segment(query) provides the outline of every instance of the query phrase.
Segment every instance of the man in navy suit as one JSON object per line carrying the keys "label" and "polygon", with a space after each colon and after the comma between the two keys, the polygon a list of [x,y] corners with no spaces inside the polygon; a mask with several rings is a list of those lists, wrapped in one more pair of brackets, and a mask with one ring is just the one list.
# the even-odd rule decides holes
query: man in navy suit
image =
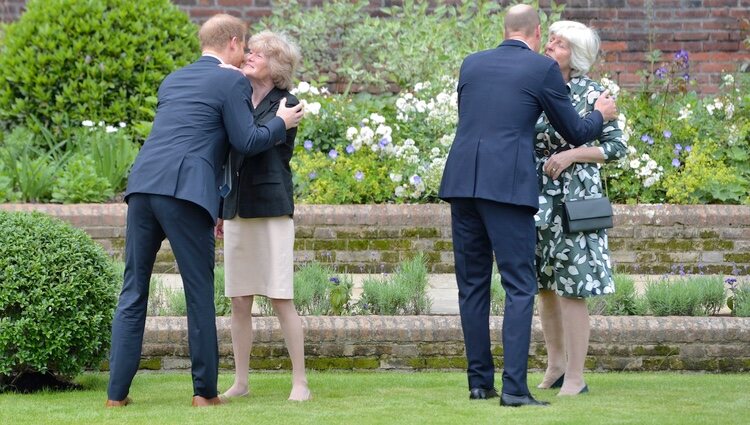
{"label": "man in navy suit", "polygon": [[251,108],[251,86],[241,73],[219,66],[225,64],[240,67],[243,61],[247,27],[240,19],[227,15],[215,15],[202,26],[199,33],[203,55],[199,60],[168,75],[159,88],[157,109],[152,129],[130,172],[125,198],[128,204],[124,281],[113,323],[107,407],[127,406],[130,386],[139,365],[146,315],[150,279],[157,252],[165,238],[169,240],[180,270],[186,297],[188,320],[188,338],[193,380],[193,406],[208,406],[222,403],[217,396],[218,352],[214,300],[214,225],[218,215],[222,170],[230,145],[245,154],[258,153],[286,141],[286,129],[297,126],[302,116],[302,106],[287,108],[283,99],[276,117],[261,126],[254,124]]}
{"label": "man in navy suit", "polygon": [[570,143],[577,145],[596,139],[602,131],[603,120],[615,119],[617,115],[614,100],[605,93],[595,105],[596,110],[583,120],[573,108],[557,63],[552,59],[538,54],[541,38],[540,20],[535,9],[527,5],[517,5],[510,8],[505,18],[505,41],[496,48],[469,55],[462,64],[457,91],[459,119],[456,135],[445,166],[439,197],[451,203],[452,233],[460,311],[468,366],[467,372],[471,399],[481,399],[499,396],[494,387],[494,365],[491,352],[489,326],[490,292],[493,252],[497,261],[506,295],[502,337],[504,363],[501,405],[512,406],[548,404],[533,399],[527,385],[527,367],[534,299],[537,289],[534,264],[535,234],[534,215],[538,208],[538,182],[534,165],[534,125],[541,113],[545,112],[556,130]]}

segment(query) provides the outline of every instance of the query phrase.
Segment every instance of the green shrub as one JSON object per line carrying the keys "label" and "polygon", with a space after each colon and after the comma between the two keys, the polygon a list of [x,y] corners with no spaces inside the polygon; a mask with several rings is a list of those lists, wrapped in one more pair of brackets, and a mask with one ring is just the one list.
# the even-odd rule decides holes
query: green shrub
{"label": "green shrub", "polygon": [[691,277],[669,280],[665,279],[655,282],[649,282],[646,287],[645,295],[650,311],[657,316],[700,316],[717,313],[723,305],[725,297],[722,279],[717,277]]}
{"label": "green shrub", "polygon": [[225,296],[225,269],[223,265],[215,267],[214,272],[214,301],[216,313],[217,316],[227,316],[231,314],[231,299]]}
{"label": "green shrub", "polygon": [[394,273],[380,278],[374,277],[368,277],[363,282],[362,294],[359,303],[359,307],[364,314],[390,315],[412,315],[429,314],[432,302],[427,293],[428,286],[427,271],[423,254],[419,253],[411,259],[401,262]]}
{"label": "green shrub", "polygon": [[27,125],[39,132],[41,126],[51,128],[55,134],[64,131],[67,124],[90,120],[112,123],[145,121],[150,115],[141,109],[147,97],[155,95],[161,81],[168,73],[193,60],[199,51],[195,25],[191,23],[188,16],[168,0],[28,0],[25,13],[15,22],[7,25],[0,57],[0,119],[6,126]]}
{"label": "green shrub", "polygon": [[588,299],[589,313],[597,315],[643,315],[647,310],[647,306],[644,298],[638,295],[635,288],[635,281],[631,276],[615,274],[613,278],[615,282],[615,293],[604,296],[591,297]]}
{"label": "green shrub", "polygon": [[735,287],[732,295],[730,298],[731,302],[729,303],[733,315],[739,317],[750,317],[750,283],[743,283]]}
{"label": "green shrub", "polygon": [[62,172],[55,183],[52,195],[53,202],[66,203],[102,202],[113,197],[114,193],[107,179],[97,175],[94,161],[91,157],[80,154],[76,154],[69,159],[65,165]]}
{"label": "green shrub", "polygon": [[325,315],[330,309],[330,301],[327,296],[331,277],[335,274],[331,268],[316,262],[311,262],[302,266],[294,275],[294,303],[300,315]]}
{"label": "green shrub", "polygon": [[[286,30],[299,42],[305,58],[300,72],[303,80],[322,82],[332,79],[343,85],[345,94],[352,88],[362,89],[361,85],[391,90],[393,84],[403,89],[421,81],[435,81],[444,74],[456,77],[462,60],[468,53],[496,47],[503,40],[504,10],[497,2],[461,0],[433,7],[434,2],[407,0],[379,10],[379,16],[371,16],[368,10],[370,2],[366,0],[335,0],[323,2],[320,7],[308,8],[305,3],[292,0],[274,2],[273,14],[261,20],[255,29],[273,28]],[[553,5],[551,14],[540,13],[545,34],[548,23],[559,19],[563,6]]]}
{"label": "green shrub", "polygon": [[51,374],[68,380],[89,367],[97,367],[104,358],[109,348],[111,325],[120,278],[115,273],[115,267],[103,249],[84,232],[58,220],[39,213],[16,213],[0,211],[0,329],[0,386],[9,385],[22,374],[29,373]]}
{"label": "green shrub", "polygon": [[44,202],[50,200],[57,170],[66,160],[66,155],[62,153],[60,146],[53,146],[50,139],[34,133],[26,127],[17,127],[5,136],[3,143],[0,147],[0,174],[5,180],[8,193],[6,197],[10,200],[19,200],[27,202]]}

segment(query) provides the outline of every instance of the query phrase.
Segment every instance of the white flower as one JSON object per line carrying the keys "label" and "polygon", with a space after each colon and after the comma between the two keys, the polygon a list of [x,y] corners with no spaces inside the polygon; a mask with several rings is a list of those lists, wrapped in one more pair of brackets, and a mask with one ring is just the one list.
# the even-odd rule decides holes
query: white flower
{"label": "white flower", "polygon": [[647,188],[652,186],[657,180],[659,179],[654,176],[649,176],[644,180],[643,185]]}
{"label": "white flower", "polygon": [[677,120],[683,120],[688,118],[692,115],[691,104],[687,104],[686,106],[680,109],[679,114]]}
{"label": "white flower", "polygon": [[709,115],[713,115],[715,108],[716,107],[712,104],[707,104],[706,106],[707,112],[708,110]]}
{"label": "white flower", "polygon": [[640,166],[640,161],[637,159],[632,159],[629,164],[630,168],[634,169],[638,169]]}
{"label": "white flower", "polygon": [[105,129],[106,133],[110,133],[117,132],[118,130],[118,128],[110,125],[107,125]]}
{"label": "white flower", "polygon": [[297,92],[292,94],[294,94],[298,93],[299,94],[304,94],[309,92],[311,87],[309,83],[303,81],[298,84],[297,88],[293,89]]}
{"label": "white flower", "polygon": [[119,124],[118,124],[120,128],[124,128],[126,127],[126,123],[124,122],[119,122]]}
{"label": "white flower", "polygon": [[382,124],[385,122],[385,118],[382,116],[376,113],[372,113],[370,116],[370,120],[371,119],[373,123],[378,124]]}
{"label": "white flower", "polygon": [[398,183],[402,181],[402,175],[397,173],[390,173],[389,176],[391,180],[392,181]]}
{"label": "white flower", "polygon": [[322,105],[318,102],[313,102],[309,103],[304,100],[303,99],[305,115],[306,114],[318,115],[320,111]]}
{"label": "white flower", "polygon": [[89,120],[85,120],[80,124],[85,127],[90,127],[94,126],[94,125],[93,121]]}
{"label": "white flower", "polygon": [[402,186],[397,186],[395,189],[395,196],[400,198],[404,196],[405,188]]}
{"label": "white flower", "polygon": [[355,127],[349,127],[346,132],[346,136],[347,140],[351,141],[355,139],[353,138],[357,135],[358,131]]}
{"label": "white flower", "polygon": [[729,85],[734,84],[734,78],[732,74],[727,74],[722,77],[723,83],[725,85]]}

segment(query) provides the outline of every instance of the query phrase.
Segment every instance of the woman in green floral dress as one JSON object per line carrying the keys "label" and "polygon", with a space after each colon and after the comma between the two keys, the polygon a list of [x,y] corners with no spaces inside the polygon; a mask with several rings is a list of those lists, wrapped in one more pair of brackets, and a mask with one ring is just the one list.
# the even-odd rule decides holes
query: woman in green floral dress
{"label": "woman in green floral dress", "polygon": [[[536,257],[539,292],[539,310],[548,356],[547,370],[539,388],[560,388],[559,395],[574,395],[587,392],[588,388],[583,379],[583,368],[587,352],[590,327],[586,297],[614,293],[614,286],[606,231],[565,234],[561,224],[562,201],[602,197],[602,187],[599,164],[626,156],[626,148],[621,124],[613,121],[606,122],[600,139],[577,147],[570,145],[552,128],[544,114],[536,124],[537,138],[535,142],[538,175],[540,179],[540,209],[537,215],[537,240]],[[570,21],[560,21],[551,25],[545,53],[557,61],[570,91],[571,101],[582,116],[589,114],[594,108],[594,103],[604,89],[585,75],[598,56],[599,39],[594,31],[582,24]]]}

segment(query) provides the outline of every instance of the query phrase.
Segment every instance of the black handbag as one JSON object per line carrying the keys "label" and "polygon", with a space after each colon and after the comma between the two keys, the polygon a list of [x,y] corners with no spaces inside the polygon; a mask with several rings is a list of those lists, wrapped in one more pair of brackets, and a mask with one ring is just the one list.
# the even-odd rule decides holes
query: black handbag
{"label": "black handbag", "polygon": [[566,200],[563,202],[562,217],[562,225],[564,233],[576,233],[581,232],[594,231],[613,227],[613,212],[611,204],[608,198],[604,196],[600,198],[575,200]]}

